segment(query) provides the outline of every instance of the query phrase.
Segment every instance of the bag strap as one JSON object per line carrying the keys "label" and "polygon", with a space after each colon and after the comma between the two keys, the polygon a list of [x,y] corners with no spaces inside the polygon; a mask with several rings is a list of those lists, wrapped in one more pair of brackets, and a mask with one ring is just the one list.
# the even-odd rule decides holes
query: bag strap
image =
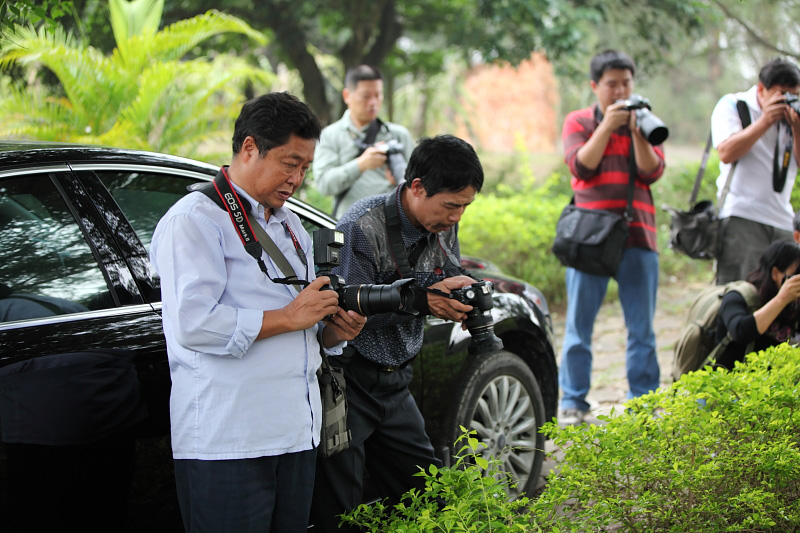
{"label": "bag strap", "polygon": [[[262,227],[257,223],[251,225],[247,213],[252,209],[247,199],[240,197],[232,187],[224,166],[212,182],[196,189],[206,195],[220,207],[227,211],[236,230],[247,252],[257,261],[262,272],[273,282],[288,285],[297,285],[306,286],[309,282],[298,277],[296,273],[284,255]],[[284,274],[285,278],[274,278],[270,277],[262,257],[262,249],[273,260],[280,271]],[[307,259],[304,252],[289,225],[284,222],[283,226],[290,235],[301,262],[307,267]]]}
{"label": "bag strap", "polygon": [[[386,231],[393,260],[401,278],[414,278],[413,267],[428,244],[427,238],[417,245],[410,255],[406,251],[401,232],[401,219],[398,204],[402,186],[402,183],[388,196],[384,205],[384,210],[386,221]],[[445,253],[449,261],[463,274],[470,275],[467,271],[461,267],[460,262],[444,240],[442,234],[438,232],[437,237],[439,245]]]}
{"label": "bag strap", "polygon": [[[689,208],[690,210],[695,206],[701,182],[706,169],[712,143],[712,133],[710,131],[692,192],[689,201]],[[743,129],[747,127],[751,124],[751,119],[748,106],[746,102],[742,100],[737,100],[736,106]],[[732,163],[731,167],[726,180],[717,208],[719,212],[724,204],[725,199],[728,193],[733,175],[738,161]]]}
{"label": "bag strap", "polygon": [[742,125],[743,130],[751,124],[751,118],[748,105],[744,100],[737,100],[736,106]]}
{"label": "bag strap", "polygon": [[[363,140],[358,147],[359,149],[355,157],[356,158],[360,157],[366,149],[366,148],[374,143],[380,130],[384,123],[380,119],[376,117],[369,125],[366,131]],[[336,197],[332,213],[335,215],[343,199],[352,187],[352,185],[338,195]]]}
{"label": "bag strap", "polygon": [[[266,232],[259,224],[255,224],[253,228],[259,240],[258,242],[266,253],[275,263],[278,269],[284,274],[285,278],[281,279],[293,279],[300,280],[293,268],[288,261],[285,256]],[[302,259],[305,256],[299,254]],[[288,229],[288,225],[283,226]],[[307,267],[307,262],[303,262]],[[292,287],[299,291],[297,287]],[[294,283],[289,285],[295,285]]]}
{"label": "bag strap", "polygon": [[712,144],[712,135],[710,131],[709,133],[705,147],[692,192],[690,197],[689,206],[690,211],[695,206],[702,179],[706,169]]}
{"label": "bag strap", "polygon": [[[740,293],[745,300],[749,313],[753,313],[759,305],[758,292],[755,286],[746,281],[741,280],[731,283],[726,289],[720,297],[721,298],[730,291],[735,291]],[[700,370],[717,359],[719,355],[723,353],[727,347],[734,339],[729,331],[725,337],[714,347],[699,367]],[[755,345],[755,341],[751,341],[746,347],[745,353],[750,353]]]}

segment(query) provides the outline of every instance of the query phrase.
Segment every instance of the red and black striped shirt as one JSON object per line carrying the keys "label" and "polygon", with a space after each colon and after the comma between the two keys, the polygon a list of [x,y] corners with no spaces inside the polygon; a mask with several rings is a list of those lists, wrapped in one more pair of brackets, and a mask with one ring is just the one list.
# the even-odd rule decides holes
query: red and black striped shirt
{"label": "red and black striped shirt", "polygon": [[[574,194],[576,205],[583,208],[602,209],[623,214],[627,204],[627,189],[629,178],[629,155],[632,145],[629,127],[625,126],[612,133],[599,166],[593,170],[586,168],[577,160],[577,152],[588,140],[599,125],[595,104],[590,107],[572,112],[566,116],[562,132],[565,160],[572,174],[571,184]],[[663,146],[653,147],[660,161],[658,168],[650,174],[644,174],[640,171],[636,175],[633,200],[633,219],[629,226],[630,230],[627,246],[644,248],[657,251],[655,212],[650,185],[662,176],[665,164]]]}

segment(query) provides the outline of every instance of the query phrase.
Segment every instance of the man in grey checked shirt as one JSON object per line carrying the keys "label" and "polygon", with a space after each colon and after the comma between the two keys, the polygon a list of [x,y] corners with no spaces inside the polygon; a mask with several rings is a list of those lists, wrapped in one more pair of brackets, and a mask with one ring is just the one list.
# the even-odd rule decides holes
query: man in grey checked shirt
{"label": "man in grey checked shirt", "polygon": [[369,197],[356,202],[341,218],[337,227],[345,236],[345,245],[340,251],[340,266],[333,270],[350,284],[387,284],[401,278],[387,235],[385,204],[394,196],[399,213],[401,237],[416,281],[415,306],[420,313],[414,316],[385,313],[370,317],[360,335],[350,342],[342,356],[331,358],[331,363],[344,368],[349,408],[348,427],[352,433],[351,448],[327,459],[318,457],[312,517],[317,532],[336,531],[339,515],[361,504],[365,469],[376,487],[380,498],[388,497],[391,506],[408,488],[424,486],[424,480],[412,475],[431,464],[441,466],[424,428],[424,420],[408,388],[413,373],[410,363],[422,346],[424,316],[430,314],[446,320],[463,321],[471,306],[422,290],[427,287],[445,292],[472,284],[475,280],[463,274],[459,262],[458,221],[483,185],[483,170],[476,154],[469,144],[453,136],[445,135],[421,140],[410,157],[404,183],[388,194]]}

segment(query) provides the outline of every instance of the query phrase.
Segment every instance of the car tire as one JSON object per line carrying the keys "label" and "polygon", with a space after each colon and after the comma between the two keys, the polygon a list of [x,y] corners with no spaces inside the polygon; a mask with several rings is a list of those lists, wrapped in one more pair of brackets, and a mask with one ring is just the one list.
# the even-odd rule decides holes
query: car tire
{"label": "car tire", "polygon": [[461,434],[460,425],[477,433],[477,437],[483,444],[480,454],[486,458],[493,457],[499,460],[501,468],[510,474],[516,487],[508,486],[509,496],[516,497],[523,493],[532,494],[537,487],[544,457],[544,435],[538,430],[545,421],[545,409],[539,386],[533,373],[523,360],[515,354],[503,350],[486,355],[478,356],[468,371],[458,395],[456,413],[452,430],[452,443]]}

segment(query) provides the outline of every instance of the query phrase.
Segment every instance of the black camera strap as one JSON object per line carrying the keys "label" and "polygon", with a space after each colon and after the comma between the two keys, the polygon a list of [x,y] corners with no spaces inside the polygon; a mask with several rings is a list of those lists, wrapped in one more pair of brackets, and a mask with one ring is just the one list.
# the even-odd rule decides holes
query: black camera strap
{"label": "black camera strap", "polygon": [[[354,159],[360,157],[366,149],[368,147],[374,143],[380,130],[384,124],[377,116],[368,126],[363,139],[360,143],[356,137],[356,145],[359,149]],[[352,185],[336,196],[332,212],[335,217],[339,207],[343,199],[352,187]]]}
{"label": "black camera strap", "polygon": [[[629,178],[626,193],[626,208],[623,215],[626,223],[630,223],[633,219],[633,199],[634,195],[635,181],[638,171],[636,164],[632,132],[630,132],[630,144],[628,158],[628,166]],[[595,108],[594,118],[598,124],[603,120],[603,114],[598,104]],[[570,203],[574,205],[574,195]]]}
{"label": "black camera strap", "polygon": [[[793,134],[791,129],[785,121],[780,121],[778,127],[778,135],[776,139],[773,164],[773,190],[777,193],[781,193],[785,186],[789,166],[791,159],[793,144]],[[784,152],[782,162],[780,158],[780,124],[786,124],[788,133]]]}
{"label": "black camera strap", "polygon": [[[224,166],[212,182],[196,189],[206,195],[220,207],[227,211],[245,249],[258,263],[261,270],[272,282],[281,284],[307,286],[309,282],[298,277],[287,259],[264,229],[257,223],[251,225],[247,213],[251,208],[248,201],[240,197],[231,185]],[[282,278],[271,278],[262,257],[262,248],[275,263],[277,267],[286,277]],[[296,237],[288,224],[283,222],[283,226],[291,238],[296,251],[302,263],[307,267],[307,259]]]}
{"label": "black camera strap", "polygon": [[[428,244],[428,238],[422,238],[409,255],[406,249],[401,234],[401,219],[398,204],[403,185],[399,185],[388,197],[384,206],[387,236],[394,263],[401,278],[414,278],[413,267]],[[436,237],[440,246],[445,253],[449,261],[463,274],[467,274],[454,254],[443,238],[441,233],[437,233]]]}

